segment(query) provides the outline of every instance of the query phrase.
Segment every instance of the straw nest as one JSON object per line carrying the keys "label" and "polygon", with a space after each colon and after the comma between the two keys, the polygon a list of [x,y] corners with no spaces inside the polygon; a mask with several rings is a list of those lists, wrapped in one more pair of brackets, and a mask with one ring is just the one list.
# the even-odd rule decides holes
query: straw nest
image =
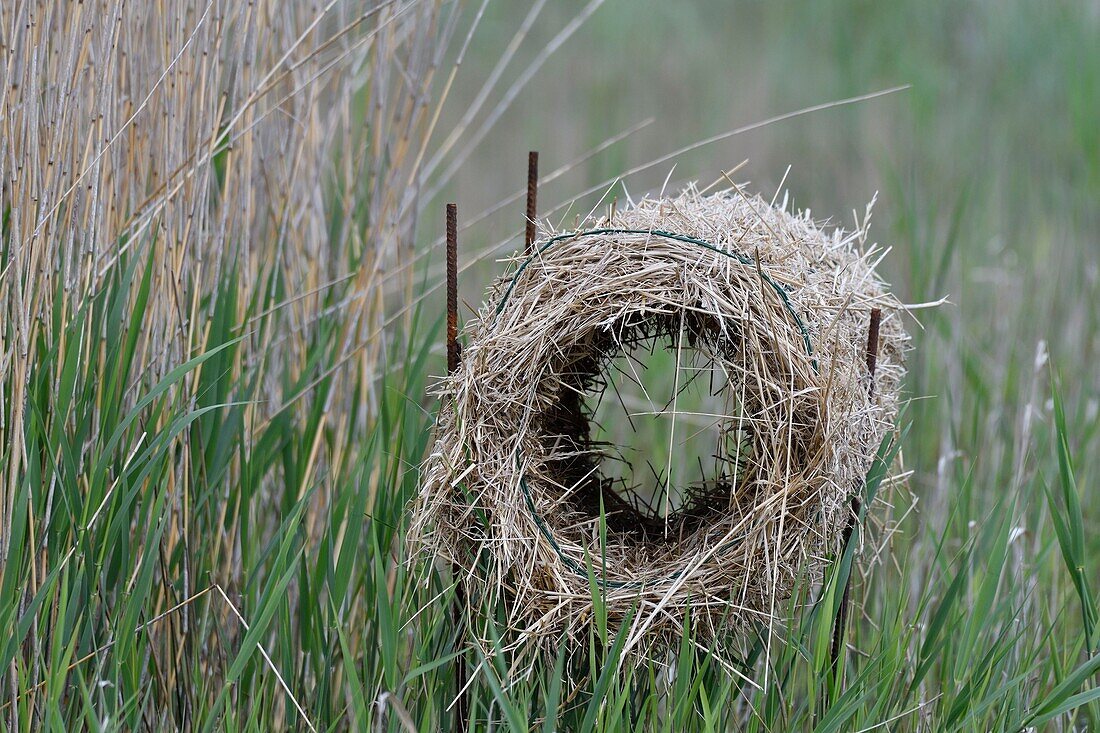
{"label": "straw nest", "polygon": [[[674,198],[647,199],[569,233],[544,230],[529,257],[517,255],[510,273],[495,284],[476,320],[469,325],[460,368],[443,382],[433,451],[424,466],[411,534],[412,543],[453,568],[469,603],[498,602],[506,617],[505,649],[512,651],[585,644],[595,612],[605,613],[613,634],[629,620],[627,651],[644,655],[679,639],[689,619],[696,638],[716,639],[776,619],[797,577],[819,578],[850,517],[850,503],[896,414],[906,336],[900,324],[901,309],[874,271],[877,249],[866,244],[866,228],[826,231],[806,213],[794,214],[737,190],[704,196],[691,187]],[[591,398],[606,385],[608,364],[624,351],[656,344],[691,354],[723,375],[717,397],[726,407],[712,414],[719,441],[712,476],[688,486],[667,486],[663,496],[645,496],[605,476],[602,463],[610,449],[593,438]],[[874,391],[869,390],[865,353],[869,314],[874,307],[884,310]]]}

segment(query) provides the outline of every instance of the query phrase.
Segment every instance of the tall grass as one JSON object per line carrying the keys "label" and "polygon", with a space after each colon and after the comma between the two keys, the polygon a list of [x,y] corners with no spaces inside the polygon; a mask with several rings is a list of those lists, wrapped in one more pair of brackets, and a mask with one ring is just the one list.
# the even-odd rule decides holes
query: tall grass
{"label": "tall grass", "polygon": [[[995,13],[951,2],[875,7],[833,0],[808,13],[779,2],[727,13],[723,3],[631,13],[623,6],[497,8],[412,3],[42,2],[0,4],[0,685],[0,719],[5,729],[453,729],[456,663],[468,666],[474,728],[564,730],[1093,730],[1099,718],[1097,599],[1098,282],[1095,265],[1098,99],[1095,13],[1065,2],[1041,13],[1022,1]],[[594,622],[588,649],[550,659],[521,680],[492,649],[458,649],[448,574],[406,565],[401,534],[432,417],[425,390],[440,368],[434,270],[412,266],[430,258],[439,197],[457,181],[464,211],[505,200],[521,181],[525,150],[543,146],[545,161],[567,160],[541,198],[552,202],[689,139],[732,126],[727,102],[747,118],[909,81],[906,104],[819,115],[751,144],[757,168],[781,172],[790,161],[796,200],[823,209],[869,197],[868,178],[882,185],[878,238],[897,242],[892,275],[913,300],[950,294],[955,305],[922,314],[909,385],[914,396],[899,444],[912,493],[868,479],[880,503],[867,530],[820,587],[806,590],[740,668],[724,669],[686,631],[679,649],[645,667],[617,669],[623,640]],[[840,673],[828,664],[831,618],[845,574],[852,573],[854,611]],[[463,259],[520,225],[518,206],[508,220],[466,230]],[[686,155],[678,175],[706,177],[717,159],[743,160],[740,147]],[[742,44],[751,60],[737,78],[694,71]],[[637,67],[682,35],[681,53],[661,55],[668,78]],[[656,111],[660,130],[647,143],[630,132]],[[578,32],[577,53],[547,60]],[[565,668],[587,681],[577,690],[561,682]],[[493,632],[494,608],[473,618]],[[634,187],[661,186],[667,169]]]}
{"label": "tall grass", "polygon": [[[399,500],[383,483],[403,478],[402,463],[387,458],[388,441],[370,439],[378,424],[401,425],[406,409],[380,376],[399,343],[382,334],[387,294],[408,292],[413,283],[406,262],[413,243],[420,166],[435,108],[430,91],[453,25],[437,3],[107,2],[14,2],[0,6],[0,171],[3,224],[0,252],[0,473],[0,545],[3,717],[8,727],[197,727],[204,724],[303,725],[290,693],[296,690],[320,721],[342,716],[340,658],[374,657],[368,617],[375,613],[347,568],[365,546],[367,496]],[[273,644],[272,628],[294,617],[302,636]],[[323,571],[330,556],[343,560],[338,580]],[[262,680],[278,673],[286,683],[261,692]]]}

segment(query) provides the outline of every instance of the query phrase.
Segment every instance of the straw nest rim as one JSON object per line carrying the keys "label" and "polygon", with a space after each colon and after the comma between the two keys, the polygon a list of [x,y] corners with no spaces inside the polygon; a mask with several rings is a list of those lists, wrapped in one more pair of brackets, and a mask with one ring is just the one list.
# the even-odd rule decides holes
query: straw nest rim
{"label": "straw nest rim", "polygon": [[[689,621],[704,636],[772,620],[800,572],[819,576],[847,521],[849,502],[896,413],[906,335],[899,324],[900,307],[874,272],[865,230],[826,232],[809,218],[731,190],[703,197],[691,187],[672,199],[649,199],[572,232],[545,231],[528,255],[516,257],[514,271],[497,282],[468,333],[460,369],[441,383],[434,449],[424,465],[410,538],[416,546],[456,566],[468,596],[502,600],[515,639],[505,642],[509,649],[557,644],[563,638],[581,641],[597,593],[611,625],[631,620],[629,647],[636,651],[676,639]],[[583,395],[611,357],[638,338],[667,338],[672,323],[688,334],[692,347],[726,371],[740,423],[735,444],[750,446],[728,476],[686,495],[684,517],[666,511],[662,536],[620,502],[599,478],[600,457],[589,442]],[[869,308],[884,308],[880,368],[873,396],[869,393],[862,352]],[[638,526],[610,532],[609,506]],[[669,537],[669,521],[680,527]]]}
{"label": "straw nest rim", "polygon": [[[590,237],[632,235],[663,238],[699,246],[726,257],[731,257],[745,265],[752,266],[754,261],[743,253],[722,249],[709,242],[690,236],[654,229],[648,230],[604,227],[586,230],[576,230],[550,237],[542,241],[533,253],[524,256],[503,294],[495,310],[495,315],[499,316],[506,307],[510,296],[518,280],[528,266],[558,242],[574,241]],[[560,548],[546,520],[539,514],[525,475],[521,474],[519,480],[526,504],[542,535],[551,545],[562,562],[580,577],[604,588],[624,588],[639,587],[645,584],[644,580],[614,580],[601,575],[590,578],[587,570],[579,565]],[[813,370],[817,373],[818,367],[808,331],[802,318],[790,303],[786,290],[767,273],[758,268],[757,276],[775,291],[788,315],[796,325],[802,337]],[[594,356],[604,359],[623,349],[625,339],[620,331],[611,349],[596,349]],[[518,464],[520,460],[518,444],[515,456]],[[603,495],[600,499],[612,499],[615,495]],[[657,335],[664,335],[665,329],[658,328]],[[610,514],[605,512],[605,522],[612,518]],[[680,572],[674,572],[671,577],[675,578]],[[702,335],[712,335],[704,330]]]}

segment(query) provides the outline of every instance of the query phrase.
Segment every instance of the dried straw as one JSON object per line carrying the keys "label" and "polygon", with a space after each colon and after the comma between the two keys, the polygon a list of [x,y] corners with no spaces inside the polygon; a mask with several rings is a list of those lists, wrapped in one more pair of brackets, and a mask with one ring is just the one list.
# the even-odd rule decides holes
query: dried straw
{"label": "dried straw", "polygon": [[[818,579],[848,520],[849,503],[896,414],[906,336],[900,324],[901,307],[873,271],[878,252],[866,243],[866,225],[851,232],[821,229],[807,213],[793,214],[735,189],[705,197],[690,187],[675,198],[645,200],[568,234],[545,230],[528,257],[516,257],[514,272],[497,282],[469,331],[461,367],[438,388],[443,399],[433,451],[426,461],[410,539],[421,549],[460,568],[466,598],[503,602],[507,653],[586,643],[597,593],[614,634],[629,617],[628,654],[651,654],[679,637],[689,620],[697,638],[716,640],[775,619],[799,572]],[[664,339],[679,352],[692,350],[726,376],[721,395],[727,411],[715,417],[726,447],[718,476],[647,501],[615,487],[598,469],[605,448],[592,440],[585,397],[602,388],[609,362],[619,352]],[[869,397],[864,352],[869,311],[876,306],[884,311],[875,393]]]}

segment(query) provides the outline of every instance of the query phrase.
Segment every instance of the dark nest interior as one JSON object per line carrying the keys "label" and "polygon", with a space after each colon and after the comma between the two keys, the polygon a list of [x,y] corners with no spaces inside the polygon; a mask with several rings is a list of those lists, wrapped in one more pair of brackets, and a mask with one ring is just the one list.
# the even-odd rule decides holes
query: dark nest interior
{"label": "dark nest interior", "polygon": [[[552,407],[540,414],[539,429],[547,455],[547,475],[564,493],[570,508],[592,519],[604,515],[608,532],[614,534],[617,542],[676,542],[727,512],[735,502],[735,495],[751,471],[754,442],[753,421],[738,400],[737,377],[727,366],[741,362],[742,341],[737,333],[720,329],[715,319],[688,308],[672,314],[629,314],[610,327],[590,334],[563,354],[560,376],[562,383]],[[603,403],[615,400],[619,415],[629,421],[632,433],[636,433],[631,411],[617,383],[625,381],[645,391],[641,381],[648,362],[658,348],[676,353],[675,370],[688,373],[674,384],[674,393],[656,404],[658,413],[677,419],[676,401],[691,389],[725,405],[720,413],[705,413],[713,440],[707,456],[695,456],[699,469],[694,481],[673,484],[672,465],[660,469],[647,457],[632,459],[621,446],[601,439],[597,413]],[[628,368],[619,364],[624,358],[632,361]],[[681,367],[681,361],[703,366]],[[619,463],[615,471],[608,470],[612,463]]]}

